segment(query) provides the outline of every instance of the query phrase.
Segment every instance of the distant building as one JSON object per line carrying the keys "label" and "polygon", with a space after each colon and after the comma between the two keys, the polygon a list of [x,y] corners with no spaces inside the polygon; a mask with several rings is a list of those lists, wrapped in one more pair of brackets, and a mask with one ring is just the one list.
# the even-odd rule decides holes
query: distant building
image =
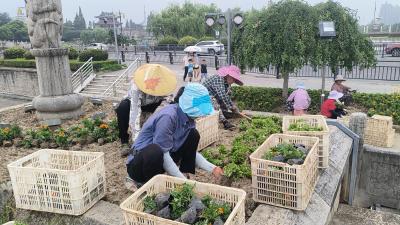
{"label": "distant building", "polygon": [[140,24],[132,23],[131,24],[130,22],[129,27],[124,27],[123,30],[123,35],[127,37],[135,39],[135,40],[142,39],[147,36],[148,36],[148,34],[144,26]]}
{"label": "distant building", "polygon": [[120,28],[122,25],[119,20],[119,16],[113,16],[113,13],[111,12],[101,12],[101,14],[100,15],[95,17],[96,18],[99,20],[95,23],[95,27],[99,27],[107,29],[113,29],[114,27],[114,18],[115,20],[115,24],[116,28]]}
{"label": "distant building", "polygon": [[25,7],[18,7],[17,10],[17,17],[16,15],[15,20],[19,20],[25,22],[26,22],[27,16],[26,18],[26,14]]}

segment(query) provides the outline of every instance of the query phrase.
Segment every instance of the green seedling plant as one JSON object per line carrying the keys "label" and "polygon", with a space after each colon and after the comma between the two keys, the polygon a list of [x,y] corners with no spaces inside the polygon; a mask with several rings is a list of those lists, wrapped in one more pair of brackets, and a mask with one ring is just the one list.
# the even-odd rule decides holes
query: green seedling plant
{"label": "green seedling plant", "polygon": [[175,219],[179,218],[187,209],[191,201],[194,196],[194,185],[186,184],[186,183],[176,188],[171,192],[172,200],[170,203],[171,209],[171,216],[174,220]]}
{"label": "green seedling plant", "polygon": [[69,143],[68,140],[68,134],[64,129],[60,128],[61,129],[57,129],[54,134],[54,139],[56,144],[61,147],[67,147]]}
{"label": "green seedling plant", "polygon": [[280,155],[284,157],[284,162],[286,162],[291,159],[300,159],[304,160],[306,158],[306,154],[300,150],[299,150],[292,144],[284,143],[282,143],[272,148],[267,152],[265,153],[263,158],[267,160],[273,160],[273,158]]}
{"label": "green seedling plant", "polygon": [[289,129],[287,130],[292,131],[323,131],[323,128],[318,126],[312,126],[304,121],[305,120],[299,120],[294,123],[290,124]]}
{"label": "green seedling plant", "polygon": [[46,125],[41,126],[39,129],[38,129],[36,138],[41,142],[48,142],[52,140],[53,138],[53,134],[49,127]]}
{"label": "green seedling plant", "polygon": [[157,209],[157,206],[155,200],[155,195],[148,195],[150,196],[146,196],[144,200],[143,199],[144,211],[148,212],[152,212]]}

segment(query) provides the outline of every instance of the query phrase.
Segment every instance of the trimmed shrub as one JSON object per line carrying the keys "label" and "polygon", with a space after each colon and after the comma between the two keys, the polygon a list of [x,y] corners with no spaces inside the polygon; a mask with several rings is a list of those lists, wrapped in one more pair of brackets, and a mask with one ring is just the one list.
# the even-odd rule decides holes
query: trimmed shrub
{"label": "trimmed shrub", "polygon": [[35,60],[17,59],[13,59],[11,60],[0,60],[0,66],[5,67],[26,68],[36,68],[36,62]]}
{"label": "trimmed shrub", "polygon": [[28,60],[35,59],[35,58],[31,52],[30,51],[26,51],[24,54],[24,58]]}
{"label": "trimmed shrub", "polygon": [[203,36],[203,37],[198,40],[201,41],[211,41],[216,40],[216,38],[209,36]]}
{"label": "trimmed shrub", "polygon": [[198,41],[197,39],[191,36],[186,36],[182,38],[181,38],[178,43],[178,45],[195,45]]}
{"label": "trimmed shrub", "polygon": [[79,55],[79,60],[80,62],[84,62],[88,61],[91,57],[93,57],[93,61],[104,61],[108,59],[108,52],[103,50],[97,49],[87,49],[89,50],[82,51]]}
{"label": "trimmed shrub", "polygon": [[[285,100],[282,99],[282,89],[278,88],[250,87],[233,87],[233,97],[239,108],[249,110],[271,112],[280,112],[284,104]],[[366,112],[371,116],[375,114],[384,115],[393,117],[394,123],[400,125],[400,94],[379,94],[355,93],[353,96],[353,101],[354,107],[358,108],[361,111]],[[320,90],[307,90],[312,100],[312,103],[308,111],[313,114],[318,114],[320,110]],[[294,89],[289,89],[289,95],[293,90]],[[328,92],[325,92],[326,96],[328,96]]]}
{"label": "trimmed shrub", "polygon": [[15,48],[10,48],[5,50],[4,53],[4,59],[10,59],[23,58],[26,51],[26,50],[22,48],[14,47]]}
{"label": "trimmed shrub", "polygon": [[158,42],[159,45],[177,45],[179,41],[177,38],[171,36],[167,36],[165,37]]}
{"label": "trimmed shrub", "polygon": [[[94,61],[93,64],[93,69],[97,72],[101,70],[103,68],[108,66],[106,65],[112,65],[117,64],[117,61],[111,60],[107,60],[109,61]],[[71,60],[70,63],[70,65],[71,71],[75,71],[79,69],[85,62],[80,62],[75,60]]]}
{"label": "trimmed shrub", "polygon": [[79,53],[75,48],[71,47],[67,48],[69,49],[69,53],[68,55],[70,60],[74,60],[78,59],[79,55]]}

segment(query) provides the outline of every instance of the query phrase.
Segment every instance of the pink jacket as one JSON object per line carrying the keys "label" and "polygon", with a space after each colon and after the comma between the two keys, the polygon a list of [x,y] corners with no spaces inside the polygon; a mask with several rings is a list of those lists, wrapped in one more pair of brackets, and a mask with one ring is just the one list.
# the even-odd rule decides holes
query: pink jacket
{"label": "pink jacket", "polygon": [[309,107],[311,103],[311,99],[309,96],[307,91],[303,89],[297,89],[291,94],[287,100],[288,101],[294,101],[294,105],[293,106],[295,110],[307,110]]}

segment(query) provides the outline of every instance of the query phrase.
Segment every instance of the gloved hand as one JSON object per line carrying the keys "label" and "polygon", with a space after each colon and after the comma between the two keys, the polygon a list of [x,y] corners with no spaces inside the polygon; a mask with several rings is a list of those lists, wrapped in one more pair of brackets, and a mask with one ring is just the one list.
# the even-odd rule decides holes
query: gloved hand
{"label": "gloved hand", "polygon": [[239,109],[235,104],[231,110],[232,112],[236,114],[240,114],[240,110]]}

